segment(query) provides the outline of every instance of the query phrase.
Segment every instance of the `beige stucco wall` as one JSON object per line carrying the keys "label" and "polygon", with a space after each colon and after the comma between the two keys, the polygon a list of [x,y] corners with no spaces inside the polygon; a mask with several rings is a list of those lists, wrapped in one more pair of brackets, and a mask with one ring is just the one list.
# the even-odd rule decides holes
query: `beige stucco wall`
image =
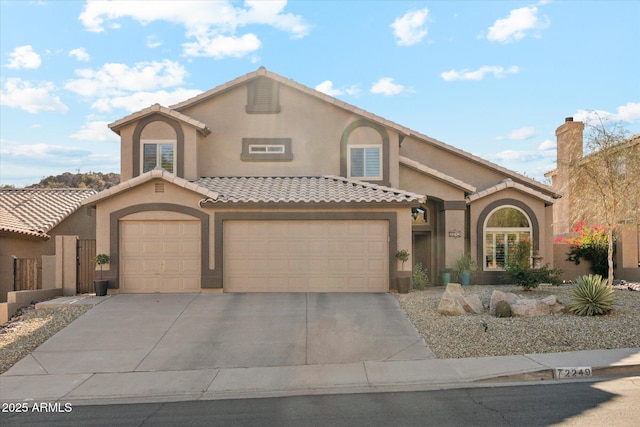
{"label": "beige stucco wall", "polygon": [[399,187],[406,191],[427,195],[428,198],[435,198],[440,200],[453,201],[463,201],[465,198],[465,192],[446,183],[404,166],[401,166],[399,172]]}

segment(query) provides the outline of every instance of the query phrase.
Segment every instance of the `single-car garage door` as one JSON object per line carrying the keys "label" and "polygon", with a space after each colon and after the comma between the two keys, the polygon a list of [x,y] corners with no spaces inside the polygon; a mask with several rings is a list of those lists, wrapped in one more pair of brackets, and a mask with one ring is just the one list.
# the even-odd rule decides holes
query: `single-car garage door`
{"label": "single-car garage door", "polygon": [[226,292],[387,292],[389,286],[388,220],[252,220],[223,222],[223,243],[224,247],[223,287]]}
{"label": "single-car garage door", "polygon": [[200,276],[201,257],[200,236],[200,222],[196,220],[122,220],[120,224],[120,291],[124,293],[148,293],[197,292],[201,291]]}

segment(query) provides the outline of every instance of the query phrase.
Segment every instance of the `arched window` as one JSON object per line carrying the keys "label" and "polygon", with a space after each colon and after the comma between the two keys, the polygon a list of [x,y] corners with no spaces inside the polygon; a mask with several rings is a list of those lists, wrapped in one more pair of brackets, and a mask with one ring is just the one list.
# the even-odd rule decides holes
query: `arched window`
{"label": "arched window", "polygon": [[507,205],[498,207],[491,211],[487,217],[484,224],[484,270],[504,270],[510,253],[514,251],[517,243],[524,240],[531,241],[532,231],[531,221],[525,212],[516,206]]}

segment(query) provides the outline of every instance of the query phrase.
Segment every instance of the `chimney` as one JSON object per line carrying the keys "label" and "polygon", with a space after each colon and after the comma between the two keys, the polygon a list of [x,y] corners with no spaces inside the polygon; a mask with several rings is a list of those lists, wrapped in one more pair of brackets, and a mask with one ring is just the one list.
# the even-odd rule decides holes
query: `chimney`
{"label": "chimney", "polygon": [[557,165],[558,169],[568,166],[570,162],[578,159],[583,156],[583,137],[584,123],[580,122],[574,122],[573,117],[567,117],[564,124],[560,126],[556,129],[557,145]]}
{"label": "chimney", "polygon": [[564,193],[563,197],[556,202],[553,207],[554,229],[554,236],[565,235],[571,231],[571,214],[573,201],[571,194],[569,170],[570,163],[583,157],[583,137],[584,123],[577,121],[573,121],[573,117],[567,117],[564,123],[556,129],[557,145],[557,171],[556,175],[553,179],[553,187]]}

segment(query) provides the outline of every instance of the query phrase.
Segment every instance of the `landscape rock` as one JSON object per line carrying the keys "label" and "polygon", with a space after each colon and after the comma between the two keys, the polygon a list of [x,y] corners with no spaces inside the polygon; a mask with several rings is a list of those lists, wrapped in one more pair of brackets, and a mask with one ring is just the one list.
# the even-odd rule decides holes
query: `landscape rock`
{"label": "landscape rock", "polygon": [[519,298],[516,294],[512,293],[507,293],[495,290],[494,290],[491,296],[490,303],[490,314],[494,316],[496,315],[496,306],[499,301],[506,301],[510,305],[516,302]]}
{"label": "landscape rock", "polygon": [[521,299],[510,305],[512,316],[517,317],[535,317],[548,315],[551,313],[551,309],[549,305],[545,303],[540,300],[532,299]]}
{"label": "landscape rock", "polygon": [[512,316],[510,304],[506,301],[502,300],[496,304],[495,312],[495,316],[501,318],[507,317],[511,317]]}
{"label": "landscape rock", "polygon": [[476,293],[465,297],[463,287],[459,284],[453,283],[449,283],[446,288],[437,309],[438,313],[445,315],[452,316],[462,315],[467,313],[480,314],[485,311],[479,296]]}

